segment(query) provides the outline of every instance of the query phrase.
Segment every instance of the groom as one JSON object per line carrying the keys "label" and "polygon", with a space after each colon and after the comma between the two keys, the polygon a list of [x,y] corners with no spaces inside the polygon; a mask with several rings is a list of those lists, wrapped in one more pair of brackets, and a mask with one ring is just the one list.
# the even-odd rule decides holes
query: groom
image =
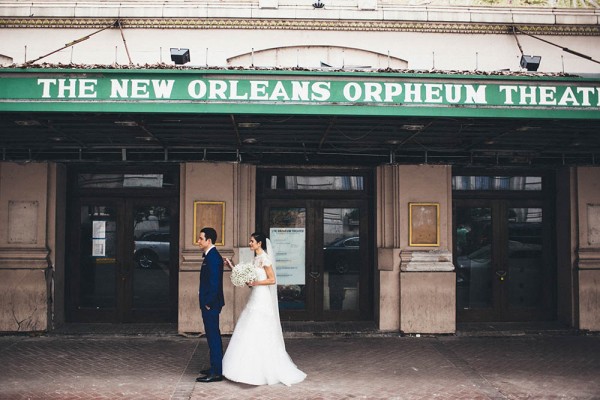
{"label": "groom", "polygon": [[196,379],[197,382],[202,382],[209,383],[223,380],[222,373],[222,367],[223,349],[219,324],[219,315],[224,304],[223,287],[223,259],[214,245],[217,239],[217,234],[214,228],[206,227],[201,229],[197,243],[203,252],[204,260],[202,264],[200,275],[199,302],[210,354],[210,368],[199,372],[203,375]]}

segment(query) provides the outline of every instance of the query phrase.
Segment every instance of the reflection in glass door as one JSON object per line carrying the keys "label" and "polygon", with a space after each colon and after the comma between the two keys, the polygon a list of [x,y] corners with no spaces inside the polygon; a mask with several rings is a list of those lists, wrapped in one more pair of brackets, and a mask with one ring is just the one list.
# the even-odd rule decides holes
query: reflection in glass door
{"label": "reflection in glass door", "polygon": [[322,212],[323,220],[323,282],[323,311],[359,311],[359,300],[361,260],[360,251],[361,244],[360,235],[360,210],[356,208],[324,208]]}
{"label": "reflection in glass door", "polygon": [[455,214],[456,227],[455,232],[455,255],[456,259],[457,305],[458,310],[489,309],[493,307],[493,297],[492,282],[493,278],[492,263],[493,252],[492,241],[492,211],[490,207],[456,207]]}
{"label": "reflection in glass door", "polygon": [[132,298],[133,302],[132,306],[133,310],[143,310],[168,308],[169,302],[171,253],[171,208],[158,205],[136,205],[133,209],[133,223],[134,257],[132,284],[133,288]]}
{"label": "reflection in glass door", "polygon": [[544,230],[544,217],[543,208],[534,202],[520,201],[484,200],[462,201],[458,200],[455,205],[454,215],[455,229],[455,256],[457,299],[457,311],[460,321],[522,321],[547,318],[551,313],[551,287],[552,265],[547,254],[549,235]]}

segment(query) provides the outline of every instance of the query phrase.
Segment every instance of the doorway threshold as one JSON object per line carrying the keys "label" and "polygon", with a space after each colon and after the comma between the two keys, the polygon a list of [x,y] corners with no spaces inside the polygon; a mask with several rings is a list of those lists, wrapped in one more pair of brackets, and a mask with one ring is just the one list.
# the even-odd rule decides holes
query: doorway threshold
{"label": "doorway threshold", "polygon": [[285,337],[315,337],[334,336],[365,336],[372,335],[381,336],[383,333],[379,331],[376,322],[372,321],[282,321],[282,329]]}
{"label": "doorway threshold", "polygon": [[479,322],[457,323],[456,336],[468,336],[472,337],[481,336],[515,336],[538,335],[552,335],[557,336],[578,334],[578,330],[563,323],[555,321],[534,321],[532,322]]}
{"label": "doorway threshold", "polygon": [[51,335],[93,335],[116,336],[174,336],[178,335],[176,323],[124,323],[120,324],[114,323],[64,323],[47,333]]}

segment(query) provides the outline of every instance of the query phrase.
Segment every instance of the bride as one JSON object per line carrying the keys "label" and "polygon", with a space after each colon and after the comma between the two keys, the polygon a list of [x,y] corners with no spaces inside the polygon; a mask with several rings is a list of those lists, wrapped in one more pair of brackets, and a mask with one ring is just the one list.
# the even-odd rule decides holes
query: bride
{"label": "bride", "polygon": [[[279,315],[274,254],[270,246],[270,241],[263,233],[255,232],[250,236],[249,247],[255,254],[253,264],[257,274],[257,279],[247,285],[253,288],[249,299],[238,320],[225,354],[223,358],[223,374],[228,380],[254,385],[275,384],[280,382],[288,386],[303,381],[307,375],[297,368],[286,351]],[[225,259],[229,266],[233,267],[231,260]]]}

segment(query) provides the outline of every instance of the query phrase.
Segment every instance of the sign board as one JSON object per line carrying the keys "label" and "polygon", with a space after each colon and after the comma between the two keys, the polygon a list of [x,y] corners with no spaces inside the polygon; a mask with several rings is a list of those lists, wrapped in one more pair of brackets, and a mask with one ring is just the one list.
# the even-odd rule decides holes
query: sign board
{"label": "sign board", "polygon": [[443,74],[412,74],[369,72],[273,71],[193,70],[107,70],[0,69],[0,111],[113,112],[145,112],[306,114],[412,116],[436,115],[442,116],[562,118],[600,119],[600,79],[569,77],[511,76]]}

